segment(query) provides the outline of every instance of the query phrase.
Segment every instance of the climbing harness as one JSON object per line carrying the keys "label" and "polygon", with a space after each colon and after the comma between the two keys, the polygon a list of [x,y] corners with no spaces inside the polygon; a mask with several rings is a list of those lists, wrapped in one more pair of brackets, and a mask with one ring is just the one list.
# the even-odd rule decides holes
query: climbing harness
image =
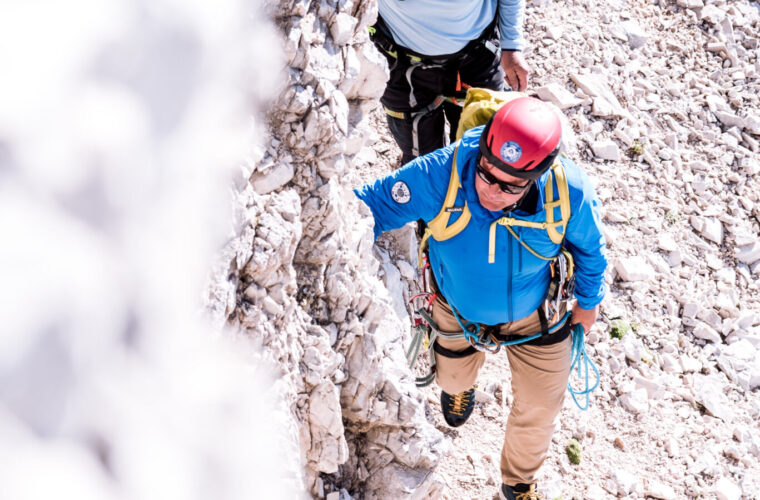
{"label": "climbing harness", "polygon": [[[415,109],[418,105],[413,80],[413,72],[420,70],[446,70],[481,44],[496,56],[499,51],[498,45],[488,38],[493,34],[496,23],[496,19],[484,30],[480,37],[470,42],[462,49],[456,53],[442,56],[427,56],[416,53],[396,43],[383,19],[379,15],[375,26],[369,27],[370,37],[377,47],[395,61],[390,69],[394,69],[399,64],[408,65],[403,73],[410,90],[408,104],[410,109]],[[460,107],[464,105],[463,98],[471,86],[462,81],[460,71],[456,69],[456,81],[452,95],[439,95],[431,102],[419,110],[407,112],[397,111],[384,106],[386,114],[391,117],[412,123],[412,153],[415,158],[420,155],[419,138],[419,123],[423,117],[433,112],[445,102],[449,102]]]}
{"label": "climbing harness", "polygon": [[[462,332],[440,332],[429,311],[435,298],[434,293],[424,293],[416,296],[411,300],[423,299],[424,305],[415,311],[412,342],[406,354],[409,368],[413,367],[422,347],[429,353],[430,369],[426,375],[415,378],[415,384],[419,387],[426,387],[435,380],[435,352],[451,357],[451,351],[442,354],[436,344],[437,339],[453,340],[465,338],[471,343],[471,349],[497,354],[502,346],[516,345],[531,342],[545,335],[550,335],[559,331],[572,316],[568,311],[559,321],[549,328],[546,334],[542,333],[501,341],[489,333],[487,337],[479,334],[481,330],[486,331],[481,325],[464,320],[452,309]],[[576,373],[579,379],[582,380],[583,388],[576,390],[570,381],[567,386],[573,400],[579,409],[586,411],[590,406],[590,393],[598,387],[600,380],[599,371],[595,364],[588,356],[585,350],[585,338],[583,326],[579,323],[571,326],[571,359],[570,374]],[[594,373],[594,384],[590,386],[589,373]],[[471,350],[460,354],[462,358],[475,352]],[[585,401],[579,402],[579,397],[585,397]]]}
{"label": "climbing harness", "polygon": [[[442,332],[432,318],[433,302],[440,293],[428,273],[431,273],[427,255],[422,255],[423,263],[420,270],[424,292],[416,295],[410,299],[412,313],[412,340],[406,354],[408,364],[411,369],[423,348],[429,352],[430,368],[429,373],[416,379],[416,384],[421,387],[427,386],[434,380],[435,360],[434,351],[448,357],[463,357],[478,351],[496,353],[504,346],[533,342],[545,336],[557,333],[566,325],[570,312],[560,316],[560,304],[570,298],[573,287],[574,275],[571,255],[566,251],[561,251],[551,265],[551,277],[546,298],[536,311],[541,324],[541,332],[530,336],[506,335],[499,334],[499,326],[483,325],[465,320],[453,306],[448,305],[461,329],[459,332]],[[449,340],[465,339],[471,344],[470,348],[460,353],[455,353],[435,344],[438,338]],[[547,307],[551,311],[551,315],[546,315]],[[550,327],[547,318],[554,323]]]}
{"label": "climbing harness", "polygon": [[562,302],[566,302],[571,299],[574,289],[575,282],[574,265],[574,260],[570,252],[566,248],[562,247],[556,257],[551,261],[550,266],[551,276],[546,298],[544,302],[544,313],[547,318],[554,318],[560,311],[560,306]]}

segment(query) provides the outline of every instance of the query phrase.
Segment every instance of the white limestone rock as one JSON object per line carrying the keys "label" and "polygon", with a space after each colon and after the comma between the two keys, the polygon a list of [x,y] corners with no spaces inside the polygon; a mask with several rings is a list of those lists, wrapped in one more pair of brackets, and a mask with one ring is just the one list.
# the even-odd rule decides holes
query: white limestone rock
{"label": "white limestone rock", "polygon": [[735,251],[735,256],[737,260],[748,265],[760,260],[760,240],[756,240],[753,244],[745,246],[738,247]]}
{"label": "white limestone rock", "polygon": [[620,396],[619,399],[624,408],[634,414],[643,414],[649,410],[649,401],[647,393],[647,389],[638,389]]}
{"label": "white limestone rock", "polygon": [[620,23],[627,37],[629,45],[634,49],[642,48],[647,42],[649,38],[648,34],[644,31],[638,23],[632,20],[627,20]]}
{"label": "white limestone rock", "polygon": [[578,87],[582,89],[585,94],[591,97],[598,97],[607,101],[611,107],[612,111],[616,116],[627,117],[631,115],[624,109],[611,89],[606,78],[602,75],[590,74],[571,74],[570,78]]}
{"label": "white limestone rock", "polygon": [[681,7],[696,10],[694,9],[699,9],[703,8],[705,4],[704,4],[703,0],[677,0],[677,4]]}
{"label": "white limestone rock", "polygon": [[635,336],[632,332],[628,332],[619,342],[618,347],[622,350],[624,357],[635,365],[641,362],[645,349],[643,344],[640,339]]}
{"label": "white limestone rock", "polygon": [[703,227],[701,231],[702,235],[707,239],[714,242],[719,245],[722,244],[723,236],[723,227],[721,222],[717,219],[709,217],[705,219]]}
{"label": "white limestone rock", "polygon": [[711,327],[706,324],[702,322],[699,322],[693,331],[693,335],[698,338],[700,338],[716,344],[722,344],[722,339],[719,333]]}
{"label": "white limestone rock", "polygon": [[720,23],[726,16],[726,12],[713,4],[708,4],[701,10],[700,17],[702,20],[706,21],[711,24],[716,25]]}
{"label": "white limestone rock", "polygon": [[760,115],[747,115],[744,119],[744,129],[748,132],[754,135],[760,135]]}
{"label": "white limestone rock", "polygon": [[658,235],[657,242],[660,249],[666,252],[673,252],[679,249],[678,248],[677,244],[672,234],[667,232],[663,232]]}
{"label": "white limestone rock", "polygon": [[592,149],[596,157],[606,160],[615,161],[619,161],[621,156],[619,148],[615,142],[611,140],[596,141],[592,145]]}
{"label": "white limestone rock", "polygon": [[735,126],[739,128],[745,128],[745,120],[741,117],[732,112],[726,111],[717,110],[713,112],[717,118],[725,125],[729,127]]}
{"label": "white limestone rock", "polygon": [[618,495],[627,496],[637,491],[639,484],[639,480],[637,476],[627,471],[621,469],[617,469],[613,472],[613,476],[617,490]]}
{"label": "white limestone rock", "polygon": [[740,500],[743,494],[741,488],[731,479],[722,475],[716,482],[713,488],[713,492],[718,500]]}
{"label": "white limestone rock", "polygon": [[702,364],[699,360],[687,355],[682,355],[679,359],[682,368],[685,373],[699,372],[702,368]]}
{"label": "white limestone rock", "polygon": [[476,390],[475,395],[475,402],[482,404],[491,404],[495,402],[495,398],[494,395],[484,391]]}
{"label": "white limestone rock", "polygon": [[693,388],[694,394],[694,399],[699,403],[712,415],[726,422],[731,422],[733,414],[731,410],[731,406],[722,389],[722,384],[713,376],[695,375]]}
{"label": "white limestone rock", "polygon": [[653,480],[648,481],[644,490],[644,496],[662,500],[676,500],[677,496],[673,488],[666,484]]}
{"label": "white limestone rock", "polygon": [[561,109],[567,109],[581,104],[583,101],[572,94],[564,87],[556,83],[551,83],[537,89],[536,92],[540,99],[551,102]]}
{"label": "white limestone rock", "polygon": [[668,454],[671,458],[676,457],[680,455],[680,446],[677,438],[673,436],[669,436],[665,443],[665,447]]}
{"label": "white limestone rock", "polygon": [[339,12],[333,19],[330,29],[331,35],[333,39],[333,43],[338,46],[342,46],[348,44],[352,37],[359,20],[344,12]]}
{"label": "white limestone rock", "polygon": [[661,399],[665,396],[666,392],[665,386],[661,381],[640,376],[635,376],[633,380],[637,387],[645,389],[647,393],[647,397],[654,400]]}
{"label": "white limestone rock", "polygon": [[622,280],[626,282],[645,281],[651,280],[654,276],[654,270],[651,265],[644,260],[641,256],[635,256],[618,259],[615,264],[615,269]]}
{"label": "white limestone rock", "polygon": [[396,265],[398,268],[402,277],[406,280],[410,282],[414,280],[416,276],[416,272],[414,267],[406,261],[401,260],[396,262]]}
{"label": "white limestone rock", "polygon": [[251,182],[256,193],[263,195],[268,194],[284,186],[292,180],[295,174],[295,170],[294,166],[288,163],[281,163],[264,172],[255,172],[252,177]]}
{"label": "white limestone rock", "polygon": [[329,473],[337,472],[338,466],[344,463],[348,457],[348,450],[344,435],[343,423],[337,388],[330,382],[325,381],[314,389],[311,393],[309,401],[309,419],[312,447],[309,451],[308,456],[311,461],[315,462],[314,468],[320,472]]}
{"label": "white limestone rock", "polygon": [[678,359],[674,356],[666,353],[661,356],[661,367],[666,373],[679,374],[683,373],[683,369],[681,364]]}
{"label": "white limestone rock", "polygon": [[408,313],[406,309],[406,302],[404,295],[405,286],[401,279],[402,275],[397,266],[392,263],[387,253],[383,252],[382,269],[384,270],[383,281],[393,304],[393,308],[400,320],[405,323],[408,319]]}
{"label": "white limestone rock", "polygon": [[600,485],[596,484],[588,485],[588,488],[585,493],[584,498],[588,500],[605,500],[609,497],[609,493],[603,489]]}
{"label": "white limestone rock", "polygon": [[378,99],[383,94],[389,75],[385,58],[376,50],[355,50],[350,45],[347,49],[347,53],[345,67],[351,69],[350,76],[346,75],[339,87],[348,100],[359,99]]}

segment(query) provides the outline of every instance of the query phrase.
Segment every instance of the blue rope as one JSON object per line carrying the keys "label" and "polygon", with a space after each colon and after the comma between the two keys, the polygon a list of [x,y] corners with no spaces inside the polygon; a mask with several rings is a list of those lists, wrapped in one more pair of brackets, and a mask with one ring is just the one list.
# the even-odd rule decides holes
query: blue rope
{"label": "blue rope", "polygon": [[[585,352],[584,327],[579,323],[572,327],[571,334],[572,338],[570,374],[575,369],[579,377],[585,380],[585,389],[576,391],[572,387],[568,381],[568,390],[578,408],[584,411],[589,408],[589,394],[598,387],[600,380],[599,370]],[[455,308],[451,307],[452,312],[463,332],[465,338],[474,345],[481,344],[478,334],[481,328],[479,324],[465,320],[464,325]],[[500,346],[506,346],[524,343],[537,338],[543,334],[539,333],[534,335],[511,341],[500,342]],[[571,313],[567,311],[563,318],[549,329],[549,333],[553,333],[567,321]],[[589,387],[589,365],[593,372],[596,380],[593,387]],[[578,401],[577,396],[585,396],[585,404],[581,405]],[[474,333],[467,330],[470,325],[475,325]],[[487,345],[495,345],[490,339]]]}
{"label": "blue rope", "polygon": [[[463,332],[465,339],[472,343],[476,343],[480,341],[477,335],[480,331],[480,325],[466,320],[466,324],[463,324],[458,313],[454,307],[450,306],[450,308],[454,316]],[[470,332],[467,327],[468,327],[473,324],[476,328],[475,332]]]}
{"label": "blue rope", "polygon": [[[480,324],[467,321],[463,324],[462,320],[455,308],[450,306],[450,308],[454,316],[463,332],[465,339],[472,343],[481,343],[479,338],[477,335],[481,329]],[[524,337],[516,340],[500,342],[499,345],[506,346],[519,344],[531,341],[542,336],[542,332],[534,335]],[[568,319],[571,314],[569,310],[559,321],[549,328],[548,333],[550,334],[554,333],[561,328]],[[474,332],[470,332],[467,327],[468,327],[473,324],[476,328]],[[487,345],[497,345],[489,339]]]}
{"label": "blue rope", "polygon": [[[588,409],[589,405],[589,394],[598,387],[600,381],[600,377],[598,369],[593,362],[590,360],[585,351],[584,330],[580,322],[572,327],[572,338],[571,361],[570,374],[576,369],[578,377],[585,379],[585,389],[576,391],[572,387],[568,381],[568,389],[574,401],[578,408],[584,411]],[[589,365],[594,373],[596,380],[593,386],[589,388]],[[575,396],[585,396],[585,405],[580,404]]]}

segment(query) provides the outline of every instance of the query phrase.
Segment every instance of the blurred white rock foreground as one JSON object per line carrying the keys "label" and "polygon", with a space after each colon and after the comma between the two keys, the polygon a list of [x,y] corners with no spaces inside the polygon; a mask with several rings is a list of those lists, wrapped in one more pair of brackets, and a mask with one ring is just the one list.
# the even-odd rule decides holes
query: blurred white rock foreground
{"label": "blurred white rock foreground", "polygon": [[229,187],[241,158],[247,157],[254,132],[251,117],[275,91],[275,77],[253,67],[276,67],[275,38],[250,1],[221,0],[208,7],[171,1],[123,0],[108,2],[73,0],[69,2],[10,2],[0,12],[0,66],[3,72],[0,99],[0,465],[0,496],[4,499],[204,499],[297,498],[303,490],[298,453],[298,432],[270,365],[246,336],[219,332],[198,313],[210,263],[230,230]]}
{"label": "blurred white rock foreground", "polygon": [[244,169],[236,197],[235,236],[226,245],[213,279],[209,307],[220,325],[227,322],[259,340],[268,358],[276,362],[298,427],[306,490],[318,498],[361,493],[362,498],[434,498],[444,484],[432,471],[447,448],[445,437],[426,420],[422,398],[405,367],[403,347],[408,328],[393,308],[388,292],[377,277],[380,264],[374,255],[371,221],[352,192],[355,158],[367,150],[369,110],[374,108],[388,78],[385,60],[371,47],[366,27],[376,21],[376,3],[327,0],[321,3],[284,1],[273,7],[270,13],[283,33],[287,63],[280,92],[269,113],[269,134]]}

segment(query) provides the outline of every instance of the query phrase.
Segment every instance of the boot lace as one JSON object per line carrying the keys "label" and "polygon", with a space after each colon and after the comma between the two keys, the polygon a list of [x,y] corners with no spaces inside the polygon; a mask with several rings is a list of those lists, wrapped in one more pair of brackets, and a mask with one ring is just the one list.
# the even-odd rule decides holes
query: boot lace
{"label": "boot lace", "polygon": [[[462,416],[469,403],[471,397],[474,391],[472,390],[465,391],[452,396],[449,403],[449,413],[454,414],[458,416]],[[524,500],[530,500],[529,498]]]}
{"label": "boot lace", "polygon": [[527,492],[517,493],[516,500],[541,500],[544,498],[542,495],[535,491],[536,485],[531,483],[529,490]]}

